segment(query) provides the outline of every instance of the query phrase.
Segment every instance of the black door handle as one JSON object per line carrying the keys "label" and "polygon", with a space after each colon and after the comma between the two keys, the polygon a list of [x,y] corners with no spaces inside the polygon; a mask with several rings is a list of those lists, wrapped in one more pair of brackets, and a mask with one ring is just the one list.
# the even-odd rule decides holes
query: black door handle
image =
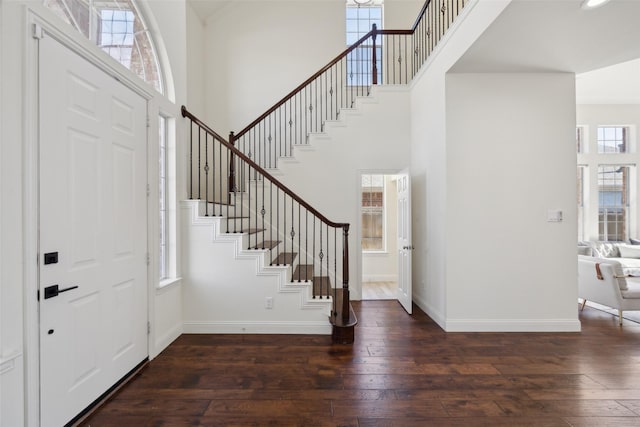
{"label": "black door handle", "polygon": [[58,296],[59,293],[67,292],[68,291],[78,288],[78,286],[73,286],[61,289],[59,289],[59,285],[55,284],[57,285],[52,285],[44,288],[44,299],[52,298]]}

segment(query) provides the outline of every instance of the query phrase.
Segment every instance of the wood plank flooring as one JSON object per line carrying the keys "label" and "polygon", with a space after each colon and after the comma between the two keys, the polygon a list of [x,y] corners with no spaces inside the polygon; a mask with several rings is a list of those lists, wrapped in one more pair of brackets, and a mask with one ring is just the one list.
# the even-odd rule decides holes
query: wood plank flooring
{"label": "wood plank flooring", "polygon": [[627,320],[620,328],[616,316],[588,307],[580,314],[582,333],[445,333],[416,306],[413,315],[408,316],[396,301],[367,301],[353,304],[359,319],[354,345],[332,345],[330,336],[252,335],[183,335],[81,425],[94,427],[115,426],[381,426],[640,426],[640,324]]}
{"label": "wood plank flooring", "polygon": [[383,300],[396,299],[397,290],[398,286],[397,282],[393,281],[373,281],[371,282],[362,282],[362,300]]}

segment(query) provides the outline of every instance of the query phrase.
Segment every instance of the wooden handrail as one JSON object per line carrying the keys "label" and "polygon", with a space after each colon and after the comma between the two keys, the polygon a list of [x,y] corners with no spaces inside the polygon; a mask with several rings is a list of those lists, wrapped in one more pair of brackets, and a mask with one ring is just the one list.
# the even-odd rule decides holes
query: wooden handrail
{"label": "wooden handrail", "polygon": [[247,163],[264,177],[270,181],[306,209],[326,224],[332,227],[345,229],[348,231],[349,227],[349,223],[339,223],[331,221],[296,194],[264,169],[257,164],[251,159],[235,147],[195,116],[183,105],[181,108],[182,116],[187,117],[201,128],[213,136],[236,156]]}
{"label": "wooden handrail", "polygon": [[419,25],[421,21],[426,14],[426,11],[431,1],[432,0],[426,0],[413,26],[412,27],[411,32],[415,32],[416,29]]}
{"label": "wooden handrail", "polygon": [[368,38],[373,37],[378,34],[389,35],[410,35],[414,34],[422,19],[426,12],[431,0],[426,0],[412,28],[405,30],[383,30],[374,28],[362,37],[359,40],[337,56],[331,61],[298,86],[256,119],[240,131],[235,134],[236,139],[240,138],[261,122],[304,88],[344,58],[351,52],[363,44]]}
{"label": "wooden handrail", "polygon": [[370,37],[375,33],[372,29],[355,43],[349,47],[326,65],[298,86],[263,114],[252,122],[247,126],[236,134],[236,138],[240,138],[250,130],[296,94],[302,89],[324,73],[326,71],[336,64],[354,50],[361,45]]}

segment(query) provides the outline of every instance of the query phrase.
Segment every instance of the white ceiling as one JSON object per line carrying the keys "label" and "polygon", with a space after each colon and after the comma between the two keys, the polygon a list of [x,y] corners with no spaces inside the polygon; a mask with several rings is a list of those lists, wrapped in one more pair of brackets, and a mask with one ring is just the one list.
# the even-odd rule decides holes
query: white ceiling
{"label": "white ceiling", "polygon": [[229,3],[233,0],[187,0],[201,20],[204,22],[211,16],[218,12]]}
{"label": "white ceiling", "polygon": [[581,9],[582,0],[514,0],[454,66],[451,72],[503,72],[558,71],[581,73],[640,58],[640,0],[614,0],[599,8],[588,10]]}
{"label": "white ceiling", "polygon": [[[604,103],[609,104],[640,104],[640,58],[640,8],[640,0],[612,0],[609,4],[593,10],[581,9],[582,0],[514,0],[503,13],[454,66],[451,72],[503,72],[558,71],[573,72],[577,73],[576,88],[578,104]],[[203,22],[233,2],[250,0],[187,0]]]}
{"label": "white ceiling", "polygon": [[640,104],[640,59],[631,61],[585,73],[576,75],[576,92],[577,104]]}

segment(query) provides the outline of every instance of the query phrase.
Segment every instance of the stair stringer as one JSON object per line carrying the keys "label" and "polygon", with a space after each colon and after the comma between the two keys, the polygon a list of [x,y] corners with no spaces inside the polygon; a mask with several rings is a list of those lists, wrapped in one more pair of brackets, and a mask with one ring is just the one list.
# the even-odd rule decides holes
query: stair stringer
{"label": "stair stringer", "polygon": [[[184,325],[185,333],[290,333],[331,334],[331,326],[328,320],[333,303],[331,298],[312,298],[312,282],[290,282],[291,266],[269,266],[269,250],[246,250],[243,243],[247,233],[221,233],[221,223],[226,217],[204,216],[199,214],[205,201],[189,200],[181,203],[184,210],[183,224],[199,236],[193,238],[205,239],[212,247],[230,246],[229,259],[220,260],[223,262],[254,263],[253,274],[258,278],[271,278],[275,283],[275,291],[283,297],[274,296],[275,304],[287,305],[283,310],[298,310],[298,315],[284,317],[294,317],[294,320],[279,319],[274,310],[264,310],[263,317],[259,314],[264,307],[256,307],[256,315],[250,320],[226,319],[185,320]],[[190,271],[185,271],[183,275],[186,285],[183,292],[189,292]],[[227,306],[242,306],[247,301],[224,301]],[[189,309],[187,301],[183,311],[188,317]],[[299,294],[294,308],[291,298]],[[185,238],[191,239],[190,232],[185,232]],[[189,241],[183,244],[189,245]]]}

